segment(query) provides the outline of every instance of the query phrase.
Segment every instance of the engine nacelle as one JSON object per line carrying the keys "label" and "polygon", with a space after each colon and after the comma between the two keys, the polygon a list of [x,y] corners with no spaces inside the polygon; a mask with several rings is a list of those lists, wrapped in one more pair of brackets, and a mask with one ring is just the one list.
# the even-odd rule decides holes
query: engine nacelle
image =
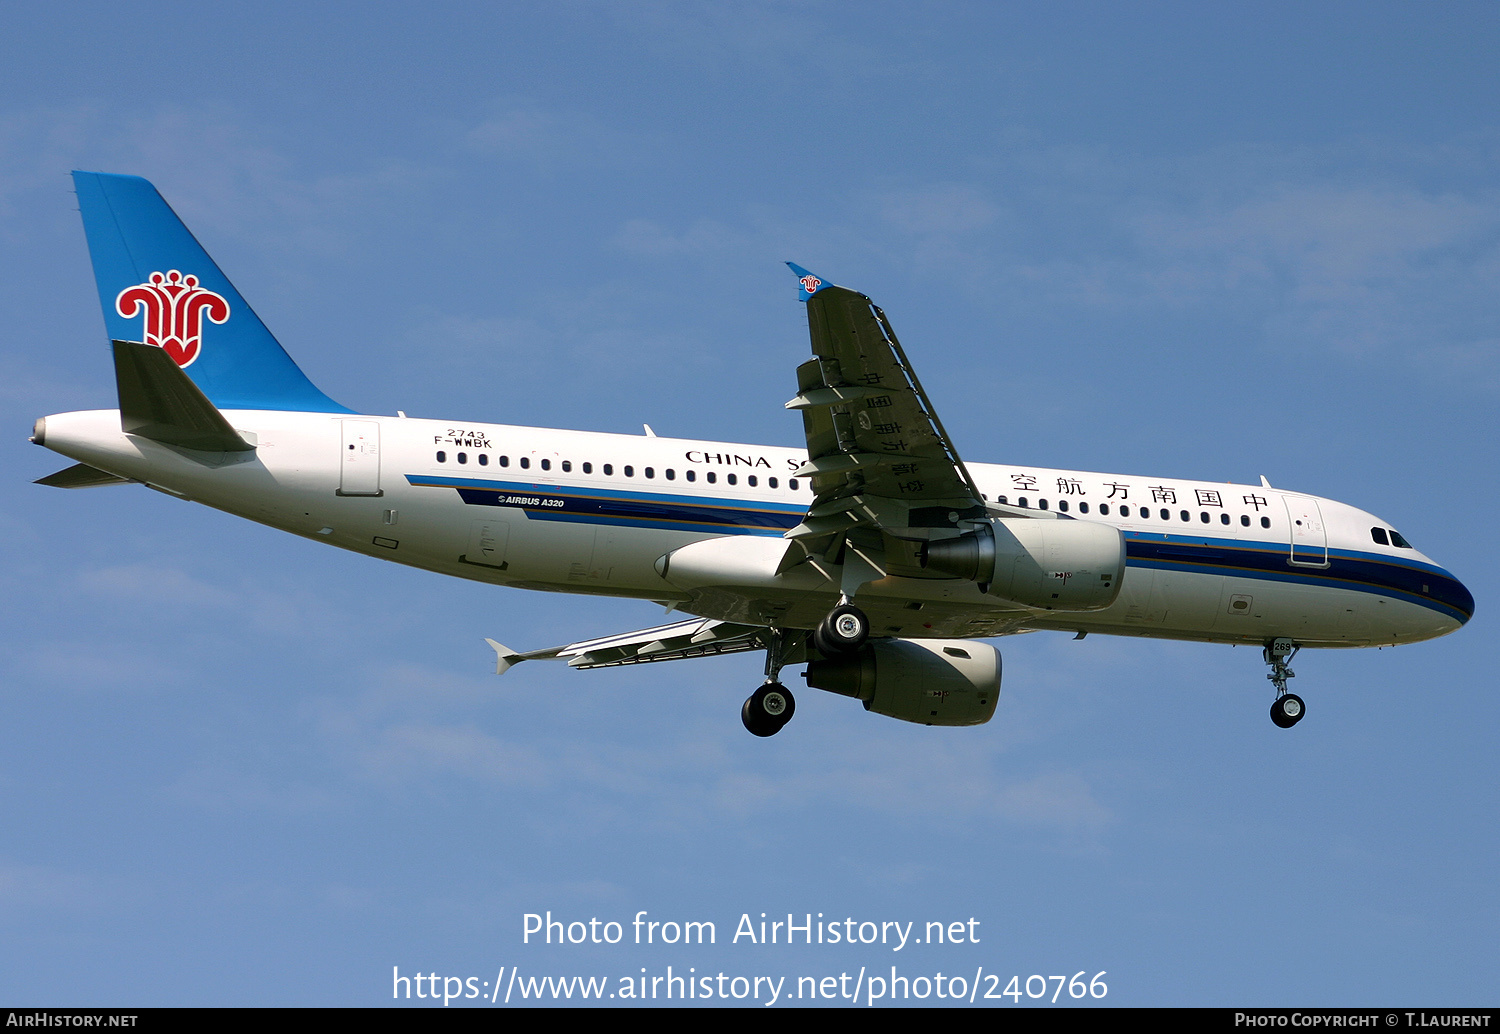
{"label": "engine nacelle", "polygon": [[1000,692],[1001,662],[999,651],[985,643],[963,640],[922,640],[880,639],[871,641],[852,654],[811,661],[804,674],[809,686],[860,699],[868,711],[924,725],[968,726],[986,723],[993,716]]}
{"label": "engine nacelle", "polygon": [[976,581],[988,594],[1030,607],[1049,610],[1089,611],[1103,609],[1115,601],[1123,582],[1126,556],[1123,534],[1113,526],[1089,520],[991,519],[974,532],[928,543],[924,565],[933,570]]}

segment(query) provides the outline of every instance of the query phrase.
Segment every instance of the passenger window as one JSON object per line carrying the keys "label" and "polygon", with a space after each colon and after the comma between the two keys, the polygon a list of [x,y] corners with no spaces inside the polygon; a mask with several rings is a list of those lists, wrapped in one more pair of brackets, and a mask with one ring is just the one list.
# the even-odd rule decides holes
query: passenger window
{"label": "passenger window", "polygon": [[605,476],[613,476],[613,465],[607,463],[602,466],[602,471]]}
{"label": "passenger window", "polygon": [[446,462],[446,455],[445,451],[437,451],[436,456],[437,462],[441,463]]}
{"label": "passenger window", "polygon": [[499,458],[499,465],[502,467],[509,467],[509,458],[505,455],[501,455]]}
{"label": "passenger window", "polygon": [[798,490],[798,481],[795,479],[789,479],[788,484],[789,490],[794,491]]}
{"label": "passenger window", "polygon": [[528,469],[530,466],[530,461],[528,457],[520,457],[519,464],[522,469]]}
{"label": "passenger window", "polygon": [[1210,516],[1206,511],[1200,513],[1200,518],[1201,522],[1206,524],[1211,522]]}
{"label": "passenger window", "polygon": [[1375,543],[1384,546],[1390,545],[1385,529],[1378,527],[1373,527],[1371,531],[1372,538]]}
{"label": "passenger window", "polygon": [[750,487],[757,487],[758,483],[757,475],[749,475],[747,478],[747,482]]}
{"label": "passenger window", "polygon": [[467,458],[466,453],[462,452],[458,452],[456,455],[457,462],[461,464],[467,464]]}
{"label": "passenger window", "polygon": [[1250,519],[1248,515],[1242,515],[1240,519],[1242,526],[1249,527],[1251,523]]}
{"label": "passenger window", "polygon": [[582,469],[583,473],[588,474],[592,474],[592,462],[584,462],[582,465]]}
{"label": "passenger window", "polygon": [[1190,522],[1191,518],[1189,511],[1184,510],[1180,512],[1180,519],[1185,522]]}
{"label": "passenger window", "polygon": [[623,473],[625,477],[633,477],[634,475],[633,465],[626,465],[623,469]]}
{"label": "passenger window", "polygon": [[1038,499],[1038,508],[1042,510],[1048,510],[1048,501],[1045,499]]}
{"label": "passenger window", "polygon": [[716,483],[717,478],[715,472],[711,471],[708,471],[705,476],[707,482],[711,484]]}
{"label": "passenger window", "polygon": [[1079,503],[1079,511],[1086,514],[1090,512],[1090,505],[1087,501]]}
{"label": "passenger window", "polygon": [[737,475],[731,473],[726,476],[726,480],[728,484],[733,485],[737,484]]}
{"label": "passenger window", "polygon": [[550,459],[542,459],[540,462],[541,469],[546,470],[550,470],[551,466],[551,462]]}
{"label": "passenger window", "polygon": [[1127,505],[1119,505],[1119,514],[1123,517],[1129,517],[1131,514],[1131,508]]}
{"label": "passenger window", "polygon": [[[1162,520],[1170,520],[1170,511],[1163,507],[1160,511],[1160,516]],[[1184,518],[1186,513],[1184,510]]]}
{"label": "passenger window", "polygon": [[571,472],[572,468],[571,461],[565,460],[561,462],[561,468],[563,472]]}
{"label": "passenger window", "polygon": [[1269,518],[1264,516],[1260,518],[1260,523],[1263,528],[1269,529],[1271,526],[1271,522]]}
{"label": "passenger window", "polygon": [[774,489],[778,488],[779,483],[777,477],[769,477],[768,480],[768,484],[770,488]]}
{"label": "passenger window", "polygon": [[1029,508],[1029,504],[1027,498],[1023,496],[1018,498],[1018,506],[1025,508]]}
{"label": "passenger window", "polygon": [[1220,521],[1222,525],[1228,525],[1231,523],[1230,516],[1226,513],[1220,513]]}
{"label": "passenger window", "polygon": [[1068,512],[1069,508],[1069,502],[1066,500],[1060,500],[1059,505],[1059,510],[1062,512]]}
{"label": "passenger window", "polygon": [[1110,504],[1105,503],[1100,505],[1100,514],[1104,516],[1110,516]]}
{"label": "passenger window", "polygon": [[488,455],[481,453],[478,457],[478,461],[479,465],[484,466],[488,466]]}
{"label": "passenger window", "polygon": [[1007,497],[1003,495],[997,497],[997,503],[1004,505],[1008,505]]}
{"label": "passenger window", "polygon": [[666,480],[675,480],[675,470],[671,468],[667,468],[665,472]]}
{"label": "passenger window", "polygon": [[655,474],[654,472],[654,468],[650,467],[646,467],[644,470],[644,474],[646,478],[650,479],[654,479]]}
{"label": "passenger window", "polygon": [[696,472],[690,469],[684,473],[687,481],[692,482],[696,481]]}

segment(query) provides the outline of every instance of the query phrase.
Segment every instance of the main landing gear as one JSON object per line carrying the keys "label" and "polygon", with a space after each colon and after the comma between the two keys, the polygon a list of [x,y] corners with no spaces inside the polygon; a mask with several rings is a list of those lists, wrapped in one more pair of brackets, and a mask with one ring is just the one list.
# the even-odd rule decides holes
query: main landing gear
{"label": "main landing gear", "polygon": [[[767,636],[765,683],[743,702],[741,716],[745,728],[754,735],[764,737],[775,735],[790,721],[795,711],[795,701],[792,693],[778,681],[785,653],[786,632],[772,628]],[[844,598],[812,632],[812,642],[818,651],[828,657],[851,653],[863,646],[869,636],[870,624],[868,617]]]}
{"label": "main landing gear", "polygon": [[813,643],[820,653],[830,656],[855,652],[868,638],[870,627],[869,619],[862,610],[843,599],[813,631]]}
{"label": "main landing gear", "polygon": [[759,737],[768,737],[776,734],[789,722],[795,711],[795,701],[792,693],[778,682],[767,682],[754,692],[742,705],[742,721],[748,731]]}
{"label": "main landing gear", "polygon": [[1270,709],[1271,721],[1280,728],[1290,728],[1302,719],[1305,713],[1305,704],[1299,696],[1288,692],[1286,681],[1296,675],[1287,665],[1300,649],[1291,639],[1277,638],[1264,648],[1263,657],[1272,670],[1267,676],[1277,690],[1277,696]]}
{"label": "main landing gear", "polygon": [[747,698],[742,706],[742,721],[747,731],[759,737],[768,737],[776,734],[790,721],[795,712],[795,700],[792,693],[777,681],[783,660],[785,645],[785,632],[772,628],[769,633],[766,654],[766,682]]}

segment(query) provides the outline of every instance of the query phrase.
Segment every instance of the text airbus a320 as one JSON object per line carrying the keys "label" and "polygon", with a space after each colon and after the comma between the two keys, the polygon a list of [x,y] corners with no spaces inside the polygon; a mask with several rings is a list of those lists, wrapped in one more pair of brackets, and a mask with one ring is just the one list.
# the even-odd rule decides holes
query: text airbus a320
{"label": "text airbus a320", "polygon": [[493,640],[498,674],[522,660],[557,659],[583,669],[762,650],[765,681],[741,705],[742,723],[756,736],[774,735],[793,717],[795,698],[779,679],[784,668],[803,664],[809,686],[858,699],[868,711],[926,725],[979,725],[992,718],[1000,695],[1001,654],[982,639],[1038,629],[1258,645],[1270,670],[1273,722],[1290,728],[1306,713],[1302,698],[1288,691],[1289,661],[1300,648],[1400,645],[1448,634],[1473,616],[1473,597],[1461,583],[1377,516],[1341,502],[1270,487],[963,462],[880,307],[791,263],[809,323],[813,356],[796,368],[796,395],[785,406],[801,415],[805,450],[361,414],[334,402],[310,382],[149,182],[129,175],[73,174],[115,364],[120,408],[41,417],[31,440],[77,461],[38,482],[66,489],[136,483],[359,553],[501,586],[654,600],[690,617],[660,627],[519,653]]}

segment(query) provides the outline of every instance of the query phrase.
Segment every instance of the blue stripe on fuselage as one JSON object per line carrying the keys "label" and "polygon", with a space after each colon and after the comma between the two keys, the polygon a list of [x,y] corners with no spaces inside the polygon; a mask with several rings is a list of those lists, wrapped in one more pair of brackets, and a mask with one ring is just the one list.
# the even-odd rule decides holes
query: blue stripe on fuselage
{"label": "blue stripe on fuselage", "polygon": [[408,482],[415,486],[454,488],[467,505],[519,507],[532,519],[727,534],[776,535],[799,524],[807,508],[793,504],[761,503],[674,495],[441,476],[407,475]]}
{"label": "blue stripe on fuselage", "polygon": [[[1189,572],[1348,589],[1393,597],[1423,606],[1465,623],[1473,615],[1474,603],[1471,593],[1447,571],[1429,564],[1376,553],[1329,548],[1326,568],[1289,564],[1289,547],[1284,543],[1125,531],[1127,565],[1139,568]],[[801,505],[770,502],[758,503],[702,497],[431,475],[406,475],[412,486],[454,488],[466,504],[520,508],[532,519],[717,534],[778,535],[800,523],[807,510]]]}
{"label": "blue stripe on fuselage", "polygon": [[1432,609],[1466,623],[1473,614],[1473,595],[1456,579],[1443,569],[1418,561],[1353,550],[1329,548],[1327,567],[1311,567],[1289,564],[1287,544],[1267,542],[1254,544],[1233,540],[1126,532],[1127,563],[1131,566],[1164,570],[1190,571],[1348,589],[1391,596]]}

